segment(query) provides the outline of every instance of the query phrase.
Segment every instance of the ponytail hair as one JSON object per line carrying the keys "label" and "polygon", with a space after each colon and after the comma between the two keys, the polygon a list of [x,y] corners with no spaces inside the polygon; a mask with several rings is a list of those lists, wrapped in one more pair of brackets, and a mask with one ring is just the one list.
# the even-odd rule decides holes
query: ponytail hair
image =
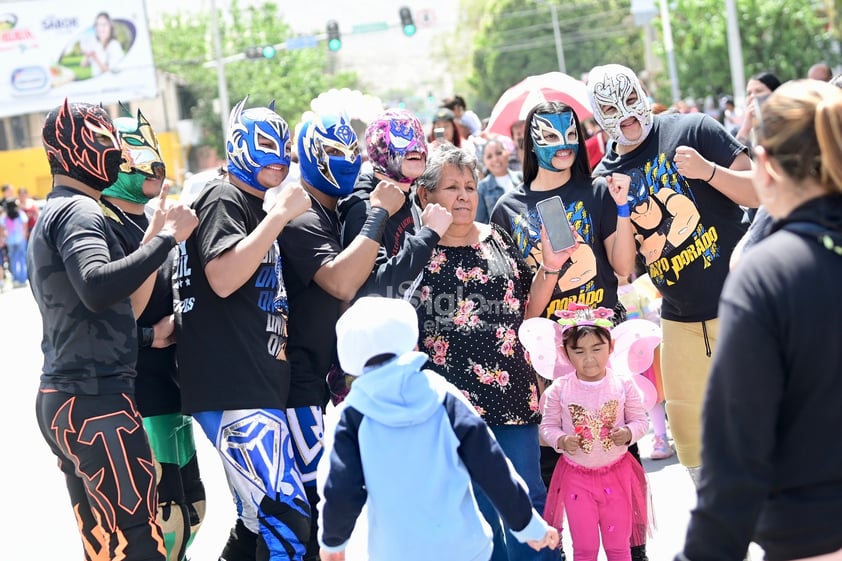
{"label": "ponytail hair", "polygon": [[798,183],[811,178],[818,183],[829,193],[842,193],[842,89],[824,82],[813,80],[796,80],[782,85],[769,96],[756,113],[755,134],[759,144],[780,164],[786,174]]}
{"label": "ponytail hair", "polygon": [[821,178],[822,185],[829,193],[842,193],[842,90],[837,89],[839,95],[823,99],[817,106],[815,119],[816,125],[816,132],[822,157]]}

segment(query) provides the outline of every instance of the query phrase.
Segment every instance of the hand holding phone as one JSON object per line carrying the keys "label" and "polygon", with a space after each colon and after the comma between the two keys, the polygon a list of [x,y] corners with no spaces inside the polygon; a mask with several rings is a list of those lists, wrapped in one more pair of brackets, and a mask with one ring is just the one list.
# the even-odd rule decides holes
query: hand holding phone
{"label": "hand holding phone", "polygon": [[566,212],[562,200],[558,195],[541,201],[536,204],[536,208],[546,231],[548,236],[552,252],[557,253],[561,252],[575,245],[576,241],[573,234],[571,226],[567,218]]}
{"label": "hand holding phone", "polygon": [[443,141],[445,138],[445,129],[440,127],[434,129],[434,137],[436,140]]}

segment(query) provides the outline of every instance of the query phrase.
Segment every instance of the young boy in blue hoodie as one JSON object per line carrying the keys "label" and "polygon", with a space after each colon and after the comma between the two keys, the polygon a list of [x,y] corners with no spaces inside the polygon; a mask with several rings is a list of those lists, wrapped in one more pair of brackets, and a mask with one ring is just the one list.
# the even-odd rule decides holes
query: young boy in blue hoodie
{"label": "young boy in blue hoodie", "polygon": [[472,488],[472,479],[479,484],[512,529],[516,538],[537,550],[559,545],[559,534],[543,520],[533,508],[524,485],[485,424],[458,390],[436,373],[422,369],[429,356],[415,351],[418,337],[417,315],[411,305],[403,300],[375,297],[362,297],[344,313],[336,324],[338,357],[343,371],[357,377],[349,394],[338,410],[340,417],[332,440],[326,439],[327,447],[318,471],[320,524],[318,536],[322,561],[345,561],[345,549],[363,505],[368,503],[368,551],[370,560],[428,561],[435,558],[459,561],[488,561],[492,552],[492,532],[477,508]]}

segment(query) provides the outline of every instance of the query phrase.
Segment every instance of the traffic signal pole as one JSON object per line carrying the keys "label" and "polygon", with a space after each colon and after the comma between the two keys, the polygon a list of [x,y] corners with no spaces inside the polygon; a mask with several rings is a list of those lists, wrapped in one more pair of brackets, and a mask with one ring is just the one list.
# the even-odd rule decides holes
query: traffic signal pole
{"label": "traffic signal pole", "polygon": [[228,132],[229,104],[227,82],[222,55],[221,44],[221,39],[219,29],[218,14],[215,0],[211,0],[210,6],[212,13],[212,28],[215,56],[215,60],[218,88],[219,108],[223,133],[221,138],[226,139]]}
{"label": "traffic signal pole", "polygon": [[[204,68],[212,68],[216,66],[249,59],[260,58],[272,59],[272,56],[266,56],[265,52],[272,50],[275,52],[289,50],[294,50],[304,48],[312,48],[317,46],[318,42],[327,39],[327,34],[319,34],[308,36],[293,37],[282,42],[274,44],[248,47],[242,52],[208,61],[202,64]],[[259,52],[261,56],[253,56]]]}
{"label": "traffic signal pole", "polygon": [[[317,47],[319,42],[326,40],[329,51],[335,53],[341,49],[342,43],[339,23],[335,20],[329,20],[326,25],[326,32],[321,34],[296,36],[276,44],[258,45],[247,47],[244,51],[223,57],[221,53],[221,40],[219,31],[218,16],[215,6],[215,0],[211,0],[211,7],[213,11],[212,24],[215,58],[203,63],[204,68],[216,68],[219,87],[220,104],[224,106],[224,121],[223,126],[227,126],[228,101],[227,86],[225,79],[224,66],[229,63],[250,59],[272,59],[278,51]],[[418,31],[411,11],[408,7],[404,6],[399,9],[400,26],[405,36],[412,37]],[[383,22],[376,22],[355,27],[351,34],[385,30],[396,25]]]}

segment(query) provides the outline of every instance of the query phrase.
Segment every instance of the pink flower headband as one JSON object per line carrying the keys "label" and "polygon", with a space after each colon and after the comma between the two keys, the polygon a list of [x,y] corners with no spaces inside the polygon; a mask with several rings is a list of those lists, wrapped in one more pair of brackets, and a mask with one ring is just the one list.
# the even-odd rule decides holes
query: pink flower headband
{"label": "pink flower headband", "polygon": [[614,315],[613,310],[607,308],[601,307],[593,309],[586,305],[573,302],[568,304],[568,309],[555,311],[554,315],[559,318],[556,322],[562,326],[562,331],[575,327],[589,325],[602,327],[610,330],[614,325],[611,319]]}

